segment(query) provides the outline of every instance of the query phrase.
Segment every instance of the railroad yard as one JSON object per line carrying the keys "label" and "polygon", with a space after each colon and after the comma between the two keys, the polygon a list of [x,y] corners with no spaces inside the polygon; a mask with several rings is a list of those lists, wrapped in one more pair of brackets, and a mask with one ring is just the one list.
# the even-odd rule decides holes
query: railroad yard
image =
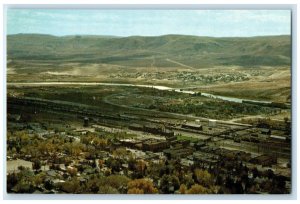
{"label": "railroad yard", "polygon": [[[203,117],[199,114],[185,114],[178,112],[167,112],[157,109],[144,106],[130,106],[131,101],[121,100],[117,101],[118,91],[124,91],[122,87],[97,86],[80,88],[76,86],[71,89],[67,86],[34,86],[29,89],[23,86],[9,86],[8,102],[8,134],[7,152],[9,171],[9,176],[20,174],[24,169],[16,167],[12,162],[17,158],[32,163],[31,171],[35,170],[36,175],[45,175],[40,179],[49,179],[50,187],[43,184],[31,188],[37,191],[46,193],[73,192],[67,186],[79,182],[78,193],[84,193],[87,186],[91,185],[91,179],[96,175],[105,175],[109,178],[118,175],[135,182],[140,179],[145,179],[158,191],[162,193],[183,193],[184,188],[186,193],[197,183],[202,181],[193,180],[194,184],[186,183],[183,175],[195,175],[199,171],[206,173],[210,176],[209,184],[203,184],[205,193],[284,193],[289,191],[291,183],[290,179],[291,171],[291,136],[289,119],[276,121],[269,119],[262,119],[240,123],[228,121],[233,117],[219,119]],[[159,97],[180,100],[184,98],[219,103],[225,103],[219,99],[206,98],[189,93],[178,93],[170,91],[159,91],[147,88],[124,87],[130,95],[129,89],[133,89],[135,94],[142,90],[145,95],[161,92]],[[277,114],[287,109],[287,107],[271,107],[260,106],[269,113]],[[121,193],[131,192],[125,184],[121,189],[115,188],[109,190]],[[38,146],[39,141],[43,143],[51,141],[53,147],[42,149]],[[230,189],[226,186],[229,182],[243,186]],[[27,148],[30,144],[36,147],[38,151],[34,153]],[[19,192],[23,189],[16,186],[8,191]],[[163,167],[173,169],[163,173],[156,174],[152,171],[164,172]],[[80,97],[80,101],[69,96],[75,93]],[[105,90],[99,95],[95,95],[95,90]],[[266,182],[278,187],[269,189]],[[163,180],[176,179],[162,185]],[[254,109],[257,104],[245,104]],[[103,193],[103,189],[97,187],[97,193]],[[56,142],[65,148],[56,147]],[[86,170],[80,167],[84,162]],[[39,162],[35,161],[37,157],[41,158]],[[229,104],[234,107],[235,101]],[[76,169],[76,175],[71,171]],[[159,163],[162,167],[154,166]],[[35,141],[28,144],[28,140]],[[48,93],[45,98],[43,93]],[[241,116],[232,114],[235,117]]]}

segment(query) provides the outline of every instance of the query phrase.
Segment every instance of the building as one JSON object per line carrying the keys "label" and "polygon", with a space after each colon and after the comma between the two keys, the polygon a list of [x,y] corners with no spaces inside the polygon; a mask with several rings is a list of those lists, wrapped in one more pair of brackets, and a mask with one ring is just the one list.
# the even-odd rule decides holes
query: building
{"label": "building", "polygon": [[142,131],[143,129],[143,125],[135,124],[131,124],[129,127],[129,129],[137,131]]}
{"label": "building", "polygon": [[190,147],[184,147],[180,145],[176,146],[172,148],[164,150],[163,152],[169,160],[170,159],[181,159],[190,155],[194,152],[194,148]]}
{"label": "building", "polygon": [[174,131],[168,130],[170,129],[165,129],[161,134],[165,136],[171,137],[174,136]]}
{"label": "building", "polygon": [[161,130],[163,129],[155,125],[149,124],[148,125],[144,125],[144,128],[143,128],[145,132],[151,133],[154,134],[160,134],[164,131]]}
{"label": "building", "polygon": [[177,140],[177,136],[173,136],[175,135],[171,136],[166,136],[166,140],[170,143],[172,143],[172,142]]}
{"label": "building", "polygon": [[121,144],[126,147],[136,149],[141,149],[142,145],[142,141],[138,140],[124,139],[125,140],[120,140]]}
{"label": "building", "polygon": [[197,152],[194,152],[192,157],[195,164],[205,168],[207,168],[211,166],[216,166],[218,164],[219,160],[219,156],[211,153],[207,153],[199,151],[195,151]]}
{"label": "building", "polygon": [[225,158],[231,160],[229,159],[233,159],[235,160],[249,162],[247,161],[251,160],[251,153],[243,152],[245,151],[234,150],[230,150],[223,148],[221,148],[214,152],[216,153],[216,154],[221,156],[221,157],[225,159]]}
{"label": "building", "polygon": [[277,158],[275,156],[267,155],[260,155],[262,156],[258,156],[250,160],[250,162],[256,164],[264,166],[271,166],[275,164],[277,164]]}
{"label": "building", "polygon": [[193,144],[193,145],[196,150],[200,150],[202,148],[206,146],[206,143],[202,141],[200,141],[198,142]]}
{"label": "building", "polygon": [[129,127],[129,129],[137,131],[149,132],[148,133],[161,135],[166,136],[174,136],[174,132],[168,129],[163,128],[156,125],[150,124],[145,125],[135,124],[131,124]]}
{"label": "building", "polygon": [[181,159],[180,162],[180,164],[184,167],[188,168],[193,165],[194,165],[194,161],[193,160],[185,159]]}
{"label": "building", "polygon": [[199,130],[202,131],[203,129],[202,125],[199,124],[187,123],[186,124],[182,124],[181,127],[187,129]]}
{"label": "building", "polygon": [[142,143],[142,150],[145,151],[149,151],[156,152],[161,151],[169,147],[168,142],[163,140],[158,140],[150,139],[152,140],[148,140]]}

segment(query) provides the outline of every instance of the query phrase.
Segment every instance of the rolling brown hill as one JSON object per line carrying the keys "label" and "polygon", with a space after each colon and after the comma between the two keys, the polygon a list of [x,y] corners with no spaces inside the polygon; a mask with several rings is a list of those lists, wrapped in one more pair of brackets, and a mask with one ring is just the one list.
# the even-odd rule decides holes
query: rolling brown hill
{"label": "rolling brown hill", "polygon": [[168,35],[151,37],[137,36],[124,37],[106,36],[64,36],[60,37],[48,35],[36,34],[18,34],[7,36],[7,49],[8,59],[13,61],[18,60],[34,62],[65,63],[65,62],[119,64],[132,67],[147,66],[155,59],[155,66],[160,67],[171,67],[175,64],[165,59],[171,59],[196,68],[224,65],[233,65],[249,67],[256,66],[275,66],[290,65],[291,61],[291,40],[290,36],[275,36],[232,38],[223,38],[205,37],[181,35]]}

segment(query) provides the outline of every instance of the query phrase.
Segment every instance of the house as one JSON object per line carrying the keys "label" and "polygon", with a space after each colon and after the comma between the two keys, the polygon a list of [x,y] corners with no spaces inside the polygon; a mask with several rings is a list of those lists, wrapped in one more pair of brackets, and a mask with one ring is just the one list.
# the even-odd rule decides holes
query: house
{"label": "house", "polygon": [[54,170],[49,170],[45,173],[49,176],[52,177],[57,177],[58,175],[58,173]]}
{"label": "house", "polygon": [[187,159],[181,159],[180,162],[181,165],[185,167],[189,167],[194,164],[194,161]]}

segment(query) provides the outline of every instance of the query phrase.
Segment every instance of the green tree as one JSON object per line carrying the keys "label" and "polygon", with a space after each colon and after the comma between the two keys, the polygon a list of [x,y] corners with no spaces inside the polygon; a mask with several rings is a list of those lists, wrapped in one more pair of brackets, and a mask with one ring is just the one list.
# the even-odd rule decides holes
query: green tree
{"label": "green tree", "polygon": [[195,172],[196,181],[201,185],[207,187],[209,187],[213,185],[213,178],[212,176],[207,170],[195,169],[194,174]]}
{"label": "green tree", "polygon": [[137,172],[140,176],[140,177],[144,177],[145,173],[145,172],[147,168],[146,162],[143,160],[138,160],[135,166],[135,168]]}
{"label": "green tree", "polygon": [[40,170],[41,168],[41,164],[40,160],[36,159],[35,159],[32,164],[32,170],[33,168],[36,172]]}
{"label": "green tree", "polygon": [[102,185],[104,186],[100,186],[99,189],[98,194],[119,194],[119,191],[115,188],[112,187],[108,185]]}
{"label": "green tree", "polygon": [[166,174],[162,176],[161,181],[161,185],[160,189],[161,189],[163,193],[172,193],[177,190],[179,189],[180,185],[180,183],[178,177],[174,175],[168,175]]}
{"label": "green tree", "polygon": [[107,177],[106,176],[105,183],[108,185],[116,189],[119,189],[123,187],[125,188],[130,180],[128,177],[121,175],[111,175]]}
{"label": "green tree", "polygon": [[72,193],[77,194],[82,192],[81,185],[80,187],[80,182],[76,179],[78,178],[74,178],[70,181],[64,182],[61,186],[61,190],[67,193]]}

